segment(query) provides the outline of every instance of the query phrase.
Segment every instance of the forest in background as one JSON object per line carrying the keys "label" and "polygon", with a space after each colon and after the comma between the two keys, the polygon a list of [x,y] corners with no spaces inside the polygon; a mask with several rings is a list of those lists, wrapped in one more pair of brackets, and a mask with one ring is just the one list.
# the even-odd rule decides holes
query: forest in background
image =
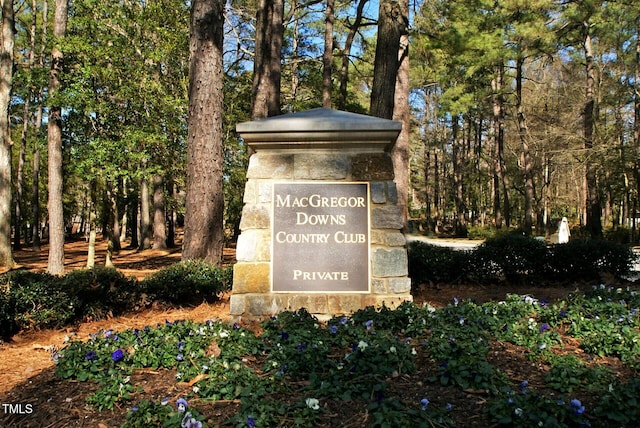
{"label": "forest in background", "polygon": [[[224,36],[221,41],[224,99],[221,130],[224,201],[223,229],[229,241],[238,235],[248,151],[234,131],[238,122],[321,106],[403,120],[408,139],[406,152],[395,153],[401,203],[425,232],[467,236],[470,230],[520,228],[526,234],[549,235],[561,217],[568,216],[575,232],[598,238],[610,232],[635,241],[640,185],[640,5],[633,1],[592,1],[444,0],[357,2],[252,0],[210,3],[223,7]],[[0,157],[1,171],[0,194],[10,193],[11,206],[2,210],[0,229],[11,231],[13,248],[38,244],[55,229],[94,236],[98,230],[111,241],[110,250],[116,253],[123,237],[131,237],[131,245],[141,249],[174,245],[176,228],[184,221],[189,148],[190,40],[198,23],[194,12],[202,1],[161,0],[106,2],[91,0],[3,0],[2,84],[11,76],[11,96],[7,98]],[[48,199],[52,117],[60,124],[62,182],[62,226],[54,226]],[[255,73],[266,66],[278,93],[262,113],[256,105],[261,89]],[[388,101],[381,82],[390,63],[397,95],[406,94],[406,115]],[[281,22],[281,34],[264,32],[265,23]],[[65,28],[57,27],[64,2]],[[15,44],[7,44],[12,29]],[[65,53],[62,67],[58,55]]]}

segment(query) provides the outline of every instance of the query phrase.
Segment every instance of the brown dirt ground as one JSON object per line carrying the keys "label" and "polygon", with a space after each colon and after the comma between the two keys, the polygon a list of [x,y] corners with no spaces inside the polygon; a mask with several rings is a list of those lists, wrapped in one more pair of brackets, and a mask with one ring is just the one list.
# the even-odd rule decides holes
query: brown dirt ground
{"label": "brown dirt ground", "polygon": [[[229,320],[229,295],[224,295],[220,302],[189,308],[151,308],[135,313],[109,319],[84,323],[62,329],[24,332],[14,336],[10,342],[0,344],[0,405],[19,403],[24,411],[28,403],[33,411],[20,414],[10,414],[0,407],[0,427],[119,427],[124,421],[128,408],[116,408],[112,411],[98,412],[86,404],[85,400],[95,387],[90,383],[59,381],[54,374],[54,365],[50,353],[52,347],[63,348],[65,337],[75,337],[83,340],[100,329],[122,330],[156,325],[167,320],[191,319],[197,321],[212,319]],[[436,407],[450,402],[456,410],[453,415],[459,427],[487,427],[488,422],[481,412],[487,397],[480,391],[460,391],[454,388],[442,387],[423,381],[436,369],[424,361],[415,375],[401,376],[390,381],[390,389],[408,402],[417,402],[426,395]],[[473,299],[479,303],[504,298],[507,293],[528,294],[540,299],[553,301],[576,289],[590,287],[590,284],[576,284],[570,287],[537,287],[455,286],[440,286],[431,284],[420,287],[413,296],[417,303],[428,302],[437,308],[451,302],[454,297]],[[180,248],[168,250],[151,250],[141,251],[124,249],[114,256],[113,265],[127,275],[140,279],[162,267],[180,261]],[[134,373],[133,384],[143,386],[144,392],[134,397],[134,403],[143,399],[158,399],[168,396],[175,398],[188,393],[190,386],[175,383],[175,373],[170,370],[144,370]],[[531,364],[522,350],[510,345],[496,344],[494,363],[507,374],[512,373],[515,379],[528,379],[530,385],[541,384],[547,368]],[[322,426],[341,427],[367,427],[367,415],[364,409],[351,408],[348,403],[326,403]],[[209,426],[218,426],[237,411],[239,404],[235,402],[197,403],[199,410],[209,418]],[[16,251],[13,256],[21,268],[44,272],[47,262],[47,249],[45,245],[39,253],[28,249]],[[80,240],[67,243],[65,247],[65,269],[69,270],[86,267],[87,242]],[[99,241],[96,250],[96,264],[103,264],[106,252],[106,242]],[[230,248],[225,251],[225,259],[232,262],[235,251]],[[621,368],[615,359],[605,362],[617,370]],[[578,354],[582,351],[576,347],[568,351]],[[629,375],[622,370],[620,376]]]}

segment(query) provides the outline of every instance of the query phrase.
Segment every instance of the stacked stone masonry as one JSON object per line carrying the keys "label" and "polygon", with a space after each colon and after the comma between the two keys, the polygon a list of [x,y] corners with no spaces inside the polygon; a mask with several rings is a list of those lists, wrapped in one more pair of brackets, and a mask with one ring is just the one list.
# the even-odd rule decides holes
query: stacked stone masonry
{"label": "stacked stone masonry", "polygon": [[[385,306],[393,308],[406,301],[412,300],[410,280],[408,276],[406,241],[402,231],[402,213],[397,204],[397,191],[394,181],[393,164],[388,150],[373,149],[367,150],[360,147],[348,147],[313,150],[299,149],[286,150],[281,148],[257,150],[250,158],[244,196],[244,205],[240,227],[241,231],[237,246],[230,314],[238,318],[263,319],[283,311],[303,308],[321,318],[351,313],[368,306]],[[277,182],[325,182],[338,183],[369,182],[370,231],[369,236],[370,272],[370,293],[271,293],[271,217],[273,210],[273,184]]]}
{"label": "stacked stone masonry", "polygon": [[[237,245],[237,263],[234,270],[234,283],[231,301],[231,315],[261,317],[271,316],[283,310],[296,310],[303,307],[316,315],[350,313],[367,306],[381,306],[394,307],[403,302],[411,299],[407,265],[406,239],[402,233],[402,213],[397,204],[397,195],[390,156],[386,152],[372,156],[360,154],[268,154],[256,153],[251,157],[247,175],[240,236]],[[296,294],[270,293],[270,257],[271,241],[270,220],[273,182],[288,181],[307,181],[312,180],[356,182],[370,181],[371,228],[370,233],[371,257],[371,294]]]}

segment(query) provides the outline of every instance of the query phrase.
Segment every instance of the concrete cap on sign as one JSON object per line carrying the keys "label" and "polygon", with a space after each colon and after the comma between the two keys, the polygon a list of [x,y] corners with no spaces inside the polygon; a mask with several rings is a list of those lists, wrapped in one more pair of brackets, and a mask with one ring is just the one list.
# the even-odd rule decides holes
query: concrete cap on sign
{"label": "concrete cap on sign", "polygon": [[378,118],[361,114],[323,108],[317,108],[310,110],[266,118],[254,121],[237,124],[236,130],[246,143],[256,151],[264,149],[276,150],[323,149],[349,149],[367,151],[388,151],[394,144],[402,128],[402,122]]}

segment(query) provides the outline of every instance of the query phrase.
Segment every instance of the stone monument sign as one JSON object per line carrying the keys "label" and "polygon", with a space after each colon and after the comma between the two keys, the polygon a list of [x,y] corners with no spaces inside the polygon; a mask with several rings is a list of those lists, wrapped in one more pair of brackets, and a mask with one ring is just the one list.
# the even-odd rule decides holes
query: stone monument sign
{"label": "stone monument sign", "polygon": [[237,250],[230,312],[236,317],[261,318],[286,310],[297,310],[303,307],[316,316],[328,316],[349,313],[370,305],[392,307],[411,299],[407,265],[406,241],[402,232],[402,217],[393,180],[393,167],[389,153],[401,128],[401,123],[357,114],[322,108],[238,124],[236,129],[253,151],[249,164]]}
{"label": "stone monument sign", "polygon": [[274,183],[273,188],[272,279],[272,292],[369,292],[369,200],[368,183]]}

